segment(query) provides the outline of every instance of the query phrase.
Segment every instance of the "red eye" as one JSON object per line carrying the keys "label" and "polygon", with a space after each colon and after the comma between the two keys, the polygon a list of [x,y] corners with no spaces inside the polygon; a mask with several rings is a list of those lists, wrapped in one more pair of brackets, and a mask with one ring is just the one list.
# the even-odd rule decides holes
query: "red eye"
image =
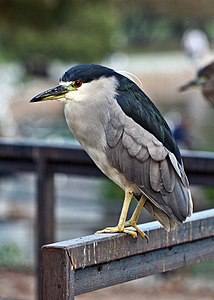
{"label": "red eye", "polygon": [[73,84],[73,85],[75,88],[79,88],[82,84],[82,81],[78,80],[76,80]]}

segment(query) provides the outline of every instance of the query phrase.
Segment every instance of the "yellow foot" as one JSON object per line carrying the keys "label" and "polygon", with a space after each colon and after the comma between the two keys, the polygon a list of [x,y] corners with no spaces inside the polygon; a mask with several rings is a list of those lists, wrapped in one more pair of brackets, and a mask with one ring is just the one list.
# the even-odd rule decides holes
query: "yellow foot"
{"label": "yellow foot", "polygon": [[130,235],[134,238],[137,238],[137,233],[133,231],[124,229],[123,230],[118,228],[117,226],[115,227],[108,227],[102,230],[96,232],[96,234],[109,233],[125,233]]}
{"label": "yellow foot", "polygon": [[149,237],[137,226],[136,221],[134,221],[130,219],[131,220],[126,221],[125,223],[125,227],[130,227],[130,226],[135,228],[138,233],[139,233],[142,238],[146,238],[147,242],[149,241]]}

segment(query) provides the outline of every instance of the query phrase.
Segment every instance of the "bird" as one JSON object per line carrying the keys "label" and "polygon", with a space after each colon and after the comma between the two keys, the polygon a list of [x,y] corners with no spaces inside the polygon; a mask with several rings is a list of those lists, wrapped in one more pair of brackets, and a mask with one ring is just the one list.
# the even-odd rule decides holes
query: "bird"
{"label": "bird", "polygon": [[191,87],[198,86],[200,86],[202,91],[203,96],[208,100],[210,104],[214,107],[214,61],[204,67],[199,69],[197,73],[197,77],[194,79],[183,85],[178,89],[181,91],[185,91]]}
{"label": "bird", "polygon": [[[57,86],[44,91],[32,98],[29,102],[37,102],[49,100],[57,100],[64,103],[65,119],[70,130],[100,170],[111,180],[124,190],[124,199],[117,226],[108,227],[97,231],[98,234],[113,233],[125,233],[135,238],[139,235],[143,238],[149,239],[147,235],[140,229],[137,223],[143,207],[160,222],[167,231],[175,229],[177,225],[183,223],[187,217],[192,214],[193,207],[189,184],[184,168],[180,152],[170,129],[157,107],[141,89],[131,79],[108,67],[96,64],[80,64],[72,67],[64,73]],[[130,219],[127,220],[128,210],[133,197],[137,200],[135,209]]]}

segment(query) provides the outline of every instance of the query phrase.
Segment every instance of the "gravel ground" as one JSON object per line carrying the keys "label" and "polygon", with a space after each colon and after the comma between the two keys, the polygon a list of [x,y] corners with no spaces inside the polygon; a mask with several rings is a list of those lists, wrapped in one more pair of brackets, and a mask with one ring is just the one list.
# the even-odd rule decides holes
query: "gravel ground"
{"label": "gravel ground", "polygon": [[2,270],[0,270],[0,297],[7,298],[11,299],[11,298],[23,300],[35,300],[35,276],[32,274],[26,274],[15,272],[10,272]]}
{"label": "gravel ground", "polygon": [[[94,300],[98,299],[107,300],[117,300],[121,299],[126,300],[134,299],[137,300],[148,300],[146,299],[155,300],[172,300],[213,300],[214,291],[213,278],[207,279],[199,277],[189,277],[185,272],[177,271],[172,273],[168,273],[165,275],[160,275],[152,276],[127,283],[82,295],[76,297],[77,300]],[[0,271],[0,295],[1,299],[35,300],[35,278],[33,274],[27,274],[4,271]]]}

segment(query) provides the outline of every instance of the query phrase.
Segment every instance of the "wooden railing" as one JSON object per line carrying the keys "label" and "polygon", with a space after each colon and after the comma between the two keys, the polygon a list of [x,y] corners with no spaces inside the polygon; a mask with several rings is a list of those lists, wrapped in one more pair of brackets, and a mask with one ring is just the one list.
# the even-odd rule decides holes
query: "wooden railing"
{"label": "wooden railing", "polygon": [[[37,212],[36,216],[37,222],[37,264],[39,273],[41,263],[40,250],[43,245],[51,243],[55,241],[55,207],[54,174],[59,173],[63,173],[75,175],[102,177],[104,176],[98,168],[94,164],[85,152],[81,148],[72,146],[66,144],[62,145],[33,142],[19,142],[0,140],[0,173],[33,172],[37,174]],[[214,153],[208,152],[184,151],[182,153],[186,172],[191,184],[196,184],[204,186],[214,186]]]}
{"label": "wooden railing", "polygon": [[149,236],[149,242],[145,239],[139,238],[135,239],[125,234],[115,234],[93,235],[53,244],[42,247],[42,281],[41,300],[73,300],[74,296],[121,283],[151,275],[172,270],[184,266],[209,260],[214,258],[214,208],[200,213],[196,213],[181,226],[174,231],[166,232],[157,221],[138,226]]}

